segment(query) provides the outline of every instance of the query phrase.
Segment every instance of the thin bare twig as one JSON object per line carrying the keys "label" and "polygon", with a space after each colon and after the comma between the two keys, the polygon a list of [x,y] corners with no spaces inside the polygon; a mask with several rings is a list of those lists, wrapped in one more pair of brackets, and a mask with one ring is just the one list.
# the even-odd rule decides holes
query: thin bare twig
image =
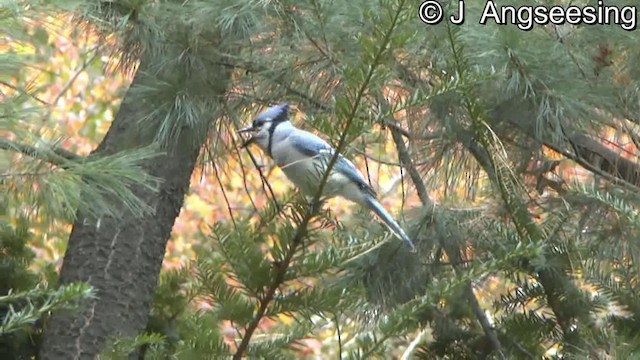
{"label": "thin bare twig", "polygon": [[219,143],[220,139],[220,135],[222,132],[223,122],[219,122],[217,130],[217,135],[215,141],[213,145],[213,149],[208,143],[205,145],[211,161],[211,165],[213,168],[215,177],[218,184],[221,190],[232,222],[235,230],[237,229],[237,225],[233,214],[232,207],[230,203],[224,187],[218,170],[217,165],[214,160],[215,159],[214,154],[215,149]]}
{"label": "thin bare twig", "polygon": [[236,151],[237,158],[240,163],[240,167],[242,175],[243,183],[243,187],[247,195],[255,213],[258,214],[260,213],[257,206],[256,205],[250,192],[249,191],[247,176],[240,152],[239,148],[238,147],[234,147],[235,153]]}
{"label": "thin bare twig", "polygon": [[[91,62],[93,62],[100,54],[100,50],[102,45],[97,45],[92,49],[87,52],[95,52],[89,59],[85,60],[78,70],[74,74],[64,86],[57,95],[55,99],[51,102],[51,106],[54,107],[58,102],[71,88],[81,73],[84,72]],[[51,115],[53,112],[53,108],[50,109],[47,114],[43,119],[50,119]]]}
{"label": "thin bare twig", "polygon": [[220,187],[221,190],[226,204],[229,215],[235,229],[237,230],[237,226],[233,213],[227,194],[222,182],[217,168],[217,164],[213,163],[212,165],[217,182]]}
{"label": "thin bare twig", "polygon": [[342,357],[343,348],[342,341],[339,318],[338,314],[334,314],[337,335],[338,345],[338,354],[337,358],[340,360]]}
{"label": "thin bare twig", "polygon": [[[271,198],[275,205],[278,212],[282,209],[281,208],[277,201],[277,199],[273,190],[262,170],[262,167],[258,163],[255,157],[248,147],[247,152],[254,166],[259,173],[265,193],[271,195]],[[246,180],[246,176],[242,162],[239,150],[241,146],[237,143],[235,137],[232,137],[232,145],[236,151],[242,169],[245,189],[248,189]],[[239,129],[237,125],[237,120],[233,122],[233,132],[237,133]],[[226,111],[230,114],[232,114],[232,111]]]}
{"label": "thin bare twig", "polygon": [[282,209],[278,202],[274,192],[262,169],[263,167],[259,165],[255,157],[251,151],[247,148],[247,152],[254,166],[259,173],[262,183],[263,188],[265,188],[265,193],[270,194],[272,200],[278,212]]}

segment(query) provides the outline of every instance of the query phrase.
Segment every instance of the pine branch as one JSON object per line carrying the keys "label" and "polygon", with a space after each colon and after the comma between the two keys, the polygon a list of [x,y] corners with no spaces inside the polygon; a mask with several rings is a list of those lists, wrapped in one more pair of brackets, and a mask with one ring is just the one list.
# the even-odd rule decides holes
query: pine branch
{"label": "pine branch", "polygon": [[375,72],[382,60],[382,56],[386,50],[390,42],[392,33],[395,29],[405,1],[400,1],[398,8],[393,18],[390,26],[383,38],[382,43],[375,55],[362,84],[358,90],[340,138],[333,155],[328,163],[318,187],[316,194],[311,202],[311,206],[298,226],[295,234],[286,253],[285,258],[278,263],[277,270],[275,277],[265,296],[259,300],[260,304],[257,312],[253,319],[249,324],[233,358],[235,360],[240,360],[248,348],[251,338],[265,314],[269,305],[272,301],[278,288],[284,283],[286,273],[290,265],[297,248],[307,234],[310,221],[316,216],[320,209],[320,200],[328,179],[334,166],[345,146],[349,129],[356,118],[357,111],[363,99]]}
{"label": "pine branch", "polygon": [[[556,272],[552,269],[536,269],[531,267],[527,270],[535,275],[542,286],[549,306],[554,314],[557,322],[562,330],[566,343],[576,348],[582,342],[578,331],[573,328],[573,319],[582,318],[587,309],[569,305],[568,299],[574,301],[580,297],[580,290],[566,278],[562,272]],[[491,181],[498,189],[508,209],[508,213],[515,225],[521,239],[531,238],[537,240],[542,240],[543,236],[538,229],[525,206],[516,199],[504,188],[503,181],[496,172],[496,166],[487,151],[483,147],[487,144],[480,144],[473,138],[466,134],[467,139],[463,143],[468,150],[476,159],[488,175]]]}
{"label": "pine branch", "polygon": [[[504,158],[495,159],[491,154],[501,155],[499,140],[495,139],[484,119],[488,116],[477,102],[475,94],[466,94],[463,100],[464,107],[472,121],[471,134],[464,132],[458,132],[461,136],[466,137],[463,143],[488,175],[493,185],[498,191],[508,211],[510,217],[522,242],[528,240],[536,242],[545,240],[544,234],[533,219],[525,203],[518,194],[517,183]],[[562,330],[566,347],[579,348],[583,341],[579,330],[573,326],[575,320],[584,319],[588,314],[588,309],[569,303],[568,299],[574,300],[581,298],[581,292],[562,272],[547,268],[536,268],[529,266],[528,271],[534,274],[544,290],[548,305],[554,313],[557,322]],[[454,65],[457,76],[463,80],[467,77],[469,67],[463,54],[456,40],[452,28],[448,27],[449,42],[454,58]],[[556,255],[550,254],[556,257],[563,254]]]}
{"label": "pine branch", "polygon": [[[484,120],[488,116],[482,107],[477,101],[477,97],[470,88],[463,98],[463,104],[472,122],[470,133],[466,130],[457,132],[460,136],[464,138],[463,143],[488,175],[493,185],[499,193],[521,241],[531,241],[536,242],[546,240],[544,233],[532,218],[525,202],[521,199],[519,186],[514,175],[508,167],[507,159],[501,156],[501,144]],[[570,304],[568,299],[574,301],[581,298],[581,291],[561,272],[553,269],[528,266],[528,271],[534,274],[543,288],[547,302],[555,316],[564,336],[565,347],[578,348],[584,343],[579,331],[573,327],[574,321],[585,318],[588,314],[587,308]],[[452,29],[448,27],[449,44],[454,58],[454,66],[457,76],[464,81],[468,74],[468,65]],[[565,259],[557,259],[564,254],[548,254],[563,263]]]}
{"label": "pine branch", "polygon": [[[441,223],[436,210],[436,206],[430,198],[425,185],[418,171],[414,165],[404,141],[402,132],[396,127],[390,127],[392,136],[401,162],[407,170],[418,194],[419,199],[426,208],[434,209],[433,214],[436,223]],[[474,293],[470,282],[466,281],[464,285],[464,290],[470,304],[487,338],[492,345],[493,349],[501,358],[505,358],[503,353],[501,344],[492,325],[480,305]],[[447,241],[438,229],[439,234],[438,239],[441,247],[444,249],[452,263],[454,270],[457,274],[461,273],[462,269],[459,264],[463,262],[460,249],[456,242],[452,241]],[[387,107],[386,101],[381,99],[382,103]],[[439,224],[438,228],[442,227]]]}
{"label": "pine branch", "polygon": [[[325,103],[310,95],[306,92],[292,86],[288,80],[280,76],[274,78],[267,76],[265,80],[273,82],[284,89],[286,93],[290,94],[309,106],[328,113],[333,113],[334,109],[331,105]],[[247,72],[255,73],[261,75],[268,73],[267,68],[258,64],[250,63],[244,60],[234,63],[227,62],[219,63],[221,65],[236,69],[241,69]],[[408,130],[403,128],[392,120],[383,120],[381,125],[395,128],[402,133],[402,135],[410,139],[432,140],[441,137],[441,133],[420,135],[413,134]],[[369,121],[363,116],[357,116],[358,120]]]}
{"label": "pine branch", "polygon": [[83,302],[94,298],[95,294],[94,290],[89,284],[77,282],[62,286],[57,289],[45,289],[39,286],[26,291],[14,293],[10,292],[4,296],[0,296],[0,305],[7,306],[8,310],[3,320],[0,324],[0,336],[2,336],[31,326],[45,315],[51,312],[64,309],[73,310],[77,309]]}
{"label": "pine branch", "polygon": [[[50,104],[40,98],[36,95],[29,92],[17,86],[11,84],[5,81],[0,80],[0,85],[6,86],[7,87],[21,94],[29,97],[33,99],[39,103],[44,106],[49,106]],[[0,94],[5,95],[5,93],[4,92],[0,92]]]}
{"label": "pine branch", "polygon": [[23,154],[39,160],[45,161],[51,164],[64,168],[69,161],[79,161],[83,159],[81,156],[57,146],[53,146],[49,149],[39,149],[33,146],[15,142],[5,138],[0,138],[0,149],[12,151],[17,151]]}
{"label": "pine branch", "polygon": [[549,137],[545,138],[536,135],[535,122],[536,113],[531,103],[522,100],[510,99],[500,104],[492,110],[491,115],[497,122],[510,124],[518,129],[523,133],[575,162],[584,168],[615,183],[621,183],[637,191],[640,186],[640,164],[622,156],[599,142],[581,133],[565,134],[573,152],[567,150],[562,146],[553,142]]}

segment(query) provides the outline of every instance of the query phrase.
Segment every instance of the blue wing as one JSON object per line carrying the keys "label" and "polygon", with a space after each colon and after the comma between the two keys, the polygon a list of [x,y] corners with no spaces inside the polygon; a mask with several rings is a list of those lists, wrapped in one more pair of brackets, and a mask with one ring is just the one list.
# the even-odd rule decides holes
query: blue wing
{"label": "blue wing", "polygon": [[299,152],[307,157],[315,157],[325,153],[329,152],[333,153],[333,148],[325,141],[319,137],[311,133],[304,131],[299,130],[295,129],[298,130],[289,135],[289,141],[292,146]]}
{"label": "blue wing", "polygon": [[[307,157],[317,157],[321,156],[326,157],[327,161],[334,155],[335,151],[327,142],[312,133],[305,132],[302,134],[292,134],[291,144],[300,153]],[[374,197],[376,196],[376,192],[365,180],[353,163],[340,154],[334,165],[333,169],[342,174],[355,183],[362,189]]]}

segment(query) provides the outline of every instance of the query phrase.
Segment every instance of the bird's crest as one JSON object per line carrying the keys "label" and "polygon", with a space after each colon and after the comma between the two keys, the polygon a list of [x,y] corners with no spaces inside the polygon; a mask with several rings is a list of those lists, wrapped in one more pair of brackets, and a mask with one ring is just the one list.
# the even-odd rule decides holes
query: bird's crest
{"label": "bird's crest", "polygon": [[275,122],[282,121],[288,118],[289,104],[285,102],[270,107],[258,115],[255,120],[258,121],[271,121]]}

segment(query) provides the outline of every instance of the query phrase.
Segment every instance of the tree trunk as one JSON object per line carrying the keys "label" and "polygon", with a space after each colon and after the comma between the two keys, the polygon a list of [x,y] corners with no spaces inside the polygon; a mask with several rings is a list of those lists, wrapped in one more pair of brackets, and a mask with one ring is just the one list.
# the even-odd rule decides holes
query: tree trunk
{"label": "tree trunk", "polygon": [[[78,281],[86,281],[96,289],[96,299],[85,304],[81,311],[73,314],[54,314],[47,323],[40,351],[40,359],[93,359],[103,350],[110,338],[125,336],[135,336],[143,332],[146,326],[166,247],[174,222],[180,211],[200,149],[207,137],[206,130],[189,128],[185,124],[177,138],[163,148],[164,154],[143,162],[145,172],[162,180],[156,193],[145,188],[136,188],[133,192],[154,209],[151,214],[136,218],[123,208],[120,216],[95,219],[79,212],[71,233],[61,272],[61,283],[65,284]],[[131,95],[137,85],[150,83],[143,71],[139,69],[115,119],[104,139],[91,156],[98,156],[117,153],[123,150],[151,145],[165,113],[152,120],[153,126],[141,128],[138,121],[156,107],[152,99],[140,101]],[[230,74],[214,67],[199,79],[217,80],[204,95],[211,95],[210,101],[219,101],[230,81]],[[203,127],[214,119],[202,119]]]}

